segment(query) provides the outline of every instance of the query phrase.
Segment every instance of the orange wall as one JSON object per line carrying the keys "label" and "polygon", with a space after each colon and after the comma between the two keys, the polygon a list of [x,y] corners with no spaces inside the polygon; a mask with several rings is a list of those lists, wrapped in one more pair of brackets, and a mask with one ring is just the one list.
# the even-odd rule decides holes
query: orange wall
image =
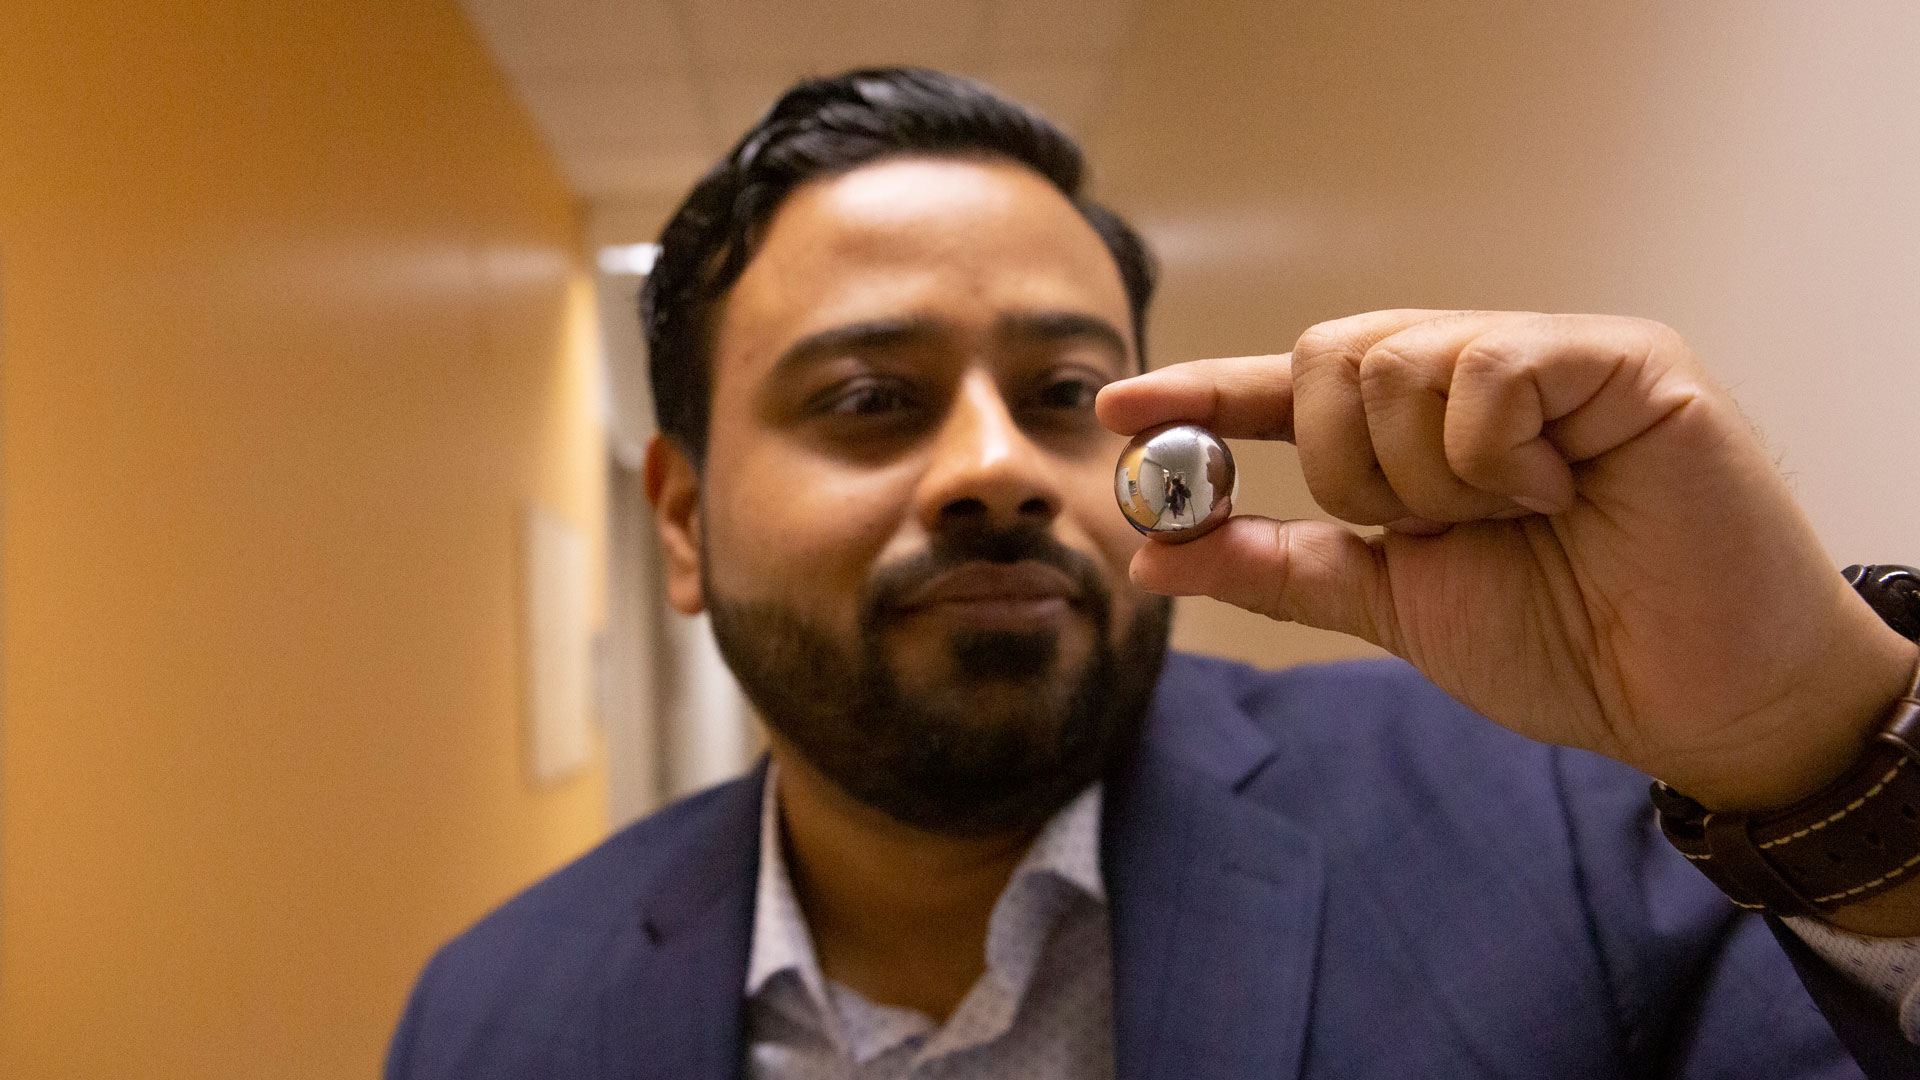
{"label": "orange wall", "polygon": [[546,156],[451,2],[213,0],[131,7],[92,0],[10,0],[0,7],[0,358],[4,368],[4,713],[0,759],[0,1077],[358,1077],[373,1074],[410,978],[435,943],[598,836],[604,819],[602,768],[541,792],[523,778],[518,724],[517,543],[521,507],[539,500],[599,537],[603,483],[588,291],[580,270],[574,209]]}

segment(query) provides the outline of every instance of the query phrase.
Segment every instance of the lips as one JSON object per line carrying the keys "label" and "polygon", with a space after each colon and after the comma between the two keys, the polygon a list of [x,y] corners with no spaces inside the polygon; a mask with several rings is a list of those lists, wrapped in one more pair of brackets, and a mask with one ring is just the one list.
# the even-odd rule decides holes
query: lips
{"label": "lips", "polygon": [[1014,563],[967,562],[941,573],[908,593],[897,607],[904,613],[945,613],[972,620],[995,622],[1039,619],[1067,612],[1079,599],[1078,591],[1067,573],[1040,561],[1025,560]]}

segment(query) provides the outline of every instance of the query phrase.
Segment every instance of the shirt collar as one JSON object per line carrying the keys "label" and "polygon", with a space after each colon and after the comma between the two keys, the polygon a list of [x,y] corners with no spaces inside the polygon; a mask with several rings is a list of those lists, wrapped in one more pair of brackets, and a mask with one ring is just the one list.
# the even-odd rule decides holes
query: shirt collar
{"label": "shirt collar", "polygon": [[826,1001],[825,988],[809,932],[794,893],[784,859],[784,850],[777,803],[777,764],[769,763],[762,789],[759,847],[760,856],[746,992],[749,997],[756,995],[775,975],[788,970],[796,971],[816,1004]]}
{"label": "shirt collar", "polygon": [[[799,907],[785,862],[776,795],[778,771],[770,762],[763,786],[760,831],[760,857],[746,990],[748,997],[757,996],[770,980],[783,971],[794,970],[821,1011],[831,1013],[825,983],[804,916]],[[1029,876],[1041,874],[1054,876],[1090,899],[1104,906],[1107,896],[1100,868],[1101,785],[1096,781],[1054,815],[1040,833],[1010,879],[1009,890]]]}
{"label": "shirt collar", "polygon": [[1107,897],[1100,865],[1100,829],[1103,793],[1100,783],[1094,782],[1051,818],[1013,874],[1014,880],[1033,873],[1051,873],[1093,900],[1105,905]]}

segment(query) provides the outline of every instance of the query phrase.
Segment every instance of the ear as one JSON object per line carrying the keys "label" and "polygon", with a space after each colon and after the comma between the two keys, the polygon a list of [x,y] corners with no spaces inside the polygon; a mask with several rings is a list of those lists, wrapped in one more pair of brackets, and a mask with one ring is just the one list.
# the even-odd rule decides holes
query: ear
{"label": "ear", "polygon": [[705,608],[701,584],[700,477],[696,467],[678,445],[657,433],[649,441],[644,466],[645,492],[654,510],[658,535],[665,558],[667,600],[680,614],[695,615]]}

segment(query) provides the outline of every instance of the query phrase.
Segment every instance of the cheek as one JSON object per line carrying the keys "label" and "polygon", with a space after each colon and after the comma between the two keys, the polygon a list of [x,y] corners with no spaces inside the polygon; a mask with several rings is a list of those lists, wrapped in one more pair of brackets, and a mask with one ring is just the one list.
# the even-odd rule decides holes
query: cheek
{"label": "cheek", "polygon": [[821,598],[812,606],[852,608],[876,558],[899,529],[908,505],[911,481],[881,470],[856,474],[812,464],[803,457],[768,453],[741,454],[724,463],[715,462],[710,474],[731,477],[723,490],[711,491],[707,510],[709,572],[716,585],[730,596],[764,598],[804,595]]}

